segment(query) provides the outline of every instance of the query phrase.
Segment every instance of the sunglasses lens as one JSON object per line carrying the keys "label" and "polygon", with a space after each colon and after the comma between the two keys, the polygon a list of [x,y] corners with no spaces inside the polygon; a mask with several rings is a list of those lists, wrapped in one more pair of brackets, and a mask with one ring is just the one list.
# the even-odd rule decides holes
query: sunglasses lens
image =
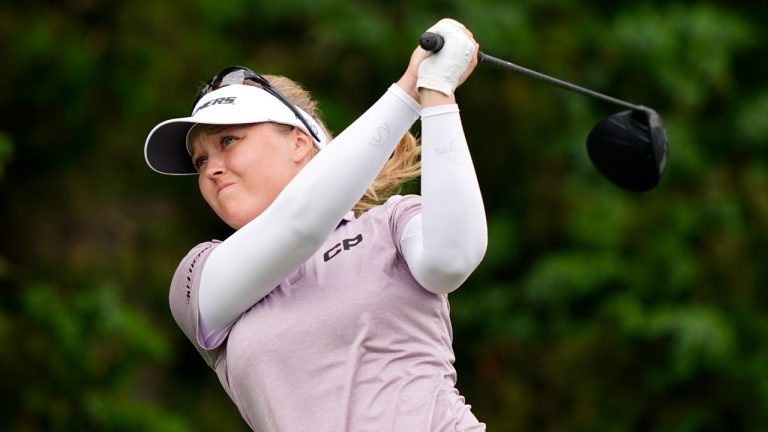
{"label": "sunglasses lens", "polygon": [[217,76],[215,83],[216,88],[234,84],[242,84],[254,74],[249,71],[242,69],[235,69],[237,70],[232,70],[222,75]]}
{"label": "sunglasses lens", "polygon": [[258,75],[246,68],[240,67],[229,67],[216,74],[212,79],[205,83],[196,96],[193,103],[193,109],[199,100],[208,93],[221,87],[233,84],[242,84],[247,80]]}

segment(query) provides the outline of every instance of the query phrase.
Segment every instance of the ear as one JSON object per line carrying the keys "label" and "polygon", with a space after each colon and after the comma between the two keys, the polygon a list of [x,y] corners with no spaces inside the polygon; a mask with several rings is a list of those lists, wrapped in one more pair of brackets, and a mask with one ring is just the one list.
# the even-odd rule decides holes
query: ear
{"label": "ear", "polygon": [[311,137],[310,137],[298,127],[294,127],[292,133],[294,138],[292,144],[292,157],[295,163],[300,163],[310,158],[314,147],[314,143]]}

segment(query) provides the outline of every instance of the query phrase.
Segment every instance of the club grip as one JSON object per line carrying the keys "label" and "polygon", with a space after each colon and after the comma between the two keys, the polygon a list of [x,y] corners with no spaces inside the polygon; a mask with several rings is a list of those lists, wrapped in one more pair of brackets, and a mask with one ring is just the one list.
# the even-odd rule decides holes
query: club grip
{"label": "club grip", "polygon": [[425,32],[420,36],[419,40],[419,44],[421,48],[427,51],[436,52],[440,51],[444,44],[444,40],[442,36],[438,34],[430,32]]}

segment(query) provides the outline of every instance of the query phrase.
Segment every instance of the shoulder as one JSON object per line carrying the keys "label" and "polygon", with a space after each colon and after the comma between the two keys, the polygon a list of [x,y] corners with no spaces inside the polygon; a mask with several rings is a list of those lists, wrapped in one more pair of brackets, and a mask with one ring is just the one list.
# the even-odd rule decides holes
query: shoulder
{"label": "shoulder", "polygon": [[173,315],[180,327],[188,332],[194,330],[196,307],[197,289],[199,285],[201,271],[205,262],[210,254],[220,242],[216,241],[207,241],[196,245],[188,251],[186,255],[182,258],[175,271],[170,285],[169,298],[170,307]]}
{"label": "shoulder", "polygon": [[399,206],[413,204],[417,203],[421,204],[422,196],[415,194],[409,194],[405,195],[393,195],[386,200],[383,206]]}
{"label": "shoulder", "polygon": [[399,231],[414,216],[421,213],[422,203],[422,198],[418,195],[396,195],[391,197],[385,202],[384,206],[386,206],[393,232]]}
{"label": "shoulder", "polygon": [[204,262],[213,250],[221,242],[217,240],[213,240],[197,244],[197,245],[190,249],[180,262],[174,274],[172,286],[181,279],[185,279],[190,278],[189,282],[191,282],[191,277],[197,272],[199,272]]}
{"label": "shoulder", "polygon": [[196,272],[199,272],[200,268],[210,254],[221,242],[217,240],[213,240],[200,243],[191,248],[181,260],[178,265],[175,271],[172,283],[176,282],[176,279],[182,276],[189,276]]}
{"label": "shoulder", "polygon": [[410,219],[411,215],[421,211],[422,198],[418,195],[410,194],[408,195],[394,195],[389,198],[380,206],[378,208],[389,216],[390,219],[400,219],[404,217]]}
{"label": "shoulder", "polygon": [[213,240],[200,243],[191,248],[180,262],[177,271],[183,267],[192,266],[197,262],[206,257],[221,242],[217,240]]}
{"label": "shoulder", "polygon": [[413,194],[407,195],[395,195],[391,196],[383,203],[368,210],[356,218],[359,219],[382,219],[397,220],[404,217],[408,219],[414,214],[421,211],[421,204],[422,200],[421,196]]}
{"label": "shoulder", "polygon": [[360,221],[368,220],[371,223],[380,226],[387,226],[393,239],[399,239],[402,232],[407,223],[416,215],[421,213],[421,206],[422,198],[418,195],[393,195],[380,205],[369,210],[360,216]]}

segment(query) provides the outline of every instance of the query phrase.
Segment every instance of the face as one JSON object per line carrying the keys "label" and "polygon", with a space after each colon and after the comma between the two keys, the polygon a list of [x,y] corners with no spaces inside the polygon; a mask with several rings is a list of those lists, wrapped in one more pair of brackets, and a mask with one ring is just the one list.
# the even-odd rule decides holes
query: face
{"label": "face", "polygon": [[238,229],[261,214],[274,200],[287,184],[306,164],[312,156],[313,145],[311,139],[299,129],[268,123],[237,125],[217,130],[214,134],[201,133],[192,144],[192,160],[199,172],[199,187],[204,198],[218,216],[231,227]]}

